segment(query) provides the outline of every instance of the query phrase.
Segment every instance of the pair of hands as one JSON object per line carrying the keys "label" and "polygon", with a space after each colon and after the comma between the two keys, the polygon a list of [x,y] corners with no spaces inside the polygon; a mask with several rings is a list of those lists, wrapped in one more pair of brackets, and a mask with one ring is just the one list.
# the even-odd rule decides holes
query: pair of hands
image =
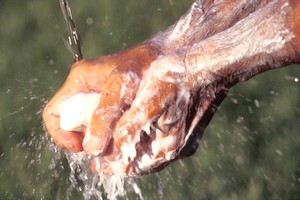
{"label": "pair of hands", "polygon": [[[152,171],[178,157],[179,150],[184,146],[186,133],[186,121],[191,93],[190,85],[193,81],[188,78],[184,62],[180,56],[172,55],[162,56],[159,47],[151,43],[144,43],[131,48],[109,56],[104,56],[94,60],[87,60],[83,59],[73,64],[70,73],[62,87],[49,102],[44,109],[43,116],[46,128],[56,144],[64,148],[75,151],[83,151],[92,156],[94,170],[100,170],[99,167],[108,173],[114,173],[116,169],[121,173],[128,175],[133,175]],[[84,101],[70,100],[78,97],[79,93]],[[77,116],[72,115],[81,115],[88,116],[76,120]],[[88,95],[96,96],[94,102],[87,100],[94,97]],[[94,160],[100,161],[101,165]],[[89,106],[84,104],[95,104]],[[70,104],[73,101],[75,105]],[[76,109],[80,110],[74,113]]]}

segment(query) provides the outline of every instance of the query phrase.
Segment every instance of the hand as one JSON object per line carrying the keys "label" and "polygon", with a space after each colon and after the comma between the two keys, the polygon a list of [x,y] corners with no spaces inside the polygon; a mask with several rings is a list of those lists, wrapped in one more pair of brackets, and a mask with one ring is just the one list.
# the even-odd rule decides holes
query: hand
{"label": "hand", "polygon": [[163,163],[173,160],[185,142],[185,125],[191,92],[188,85],[185,66],[182,58],[174,55],[170,56],[158,57],[159,50],[153,46],[141,45],[110,56],[106,56],[92,61],[82,60],[74,64],[68,77],[63,86],[44,108],[43,116],[47,130],[56,144],[64,148],[77,151],[84,151],[105,163],[107,172],[113,172],[112,163],[122,160],[120,166],[122,173],[129,175],[146,172],[158,167]]}
{"label": "hand", "polygon": [[[183,145],[185,141],[185,123],[188,110],[188,105],[190,94],[190,90],[186,84],[185,67],[183,62],[175,57],[169,56],[159,58],[152,63],[149,69],[145,71],[139,82],[134,77],[129,88],[125,83],[119,85],[119,88],[115,88],[115,91],[121,91],[124,95],[119,95],[118,98],[111,98],[112,95],[116,96],[108,90],[106,96],[104,89],[102,94],[99,106],[93,114],[90,128],[86,133],[86,137],[84,140],[84,150],[88,153],[98,157],[102,161],[98,163],[109,162],[107,171],[114,171],[115,162],[119,162],[118,170],[127,175],[133,175],[150,171],[165,163],[169,162],[177,156],[178,151]],[[128,77],[132,75],[133,71],[128,71],[122,75]],[[101,101],[106,102],[113,100],[114,101],[107,105],[101,105]],[[112,77],[108,77],[108,83],[110,78],[116,80]]]}
{"label": "hand", "polygon": [[[82,146],[82,142],[84,135],[84,131],[66,131],[60,127],[61,116],[61,112],[62,106],[66,99],[70,98],[70,97],[79,93],[101,93],[102,89],[107,77],[113,69],[114,64],[110,61],[105,61],[108,59],[105,58],[95,61],[82,60],[77,63],[74,63],[71,69],[70,73],[61,89],[57,92],[53,98],[49,101],[44,109],[43,114],[43,119],[45,123],[45,127],[52,138],[57,145],[70,150],[79,151],[83,150]],[[93,73],[89,72],[93,71]]]}
{"label": "hand", "polygon": [[[153,45],[143,44],[110,56],[105,56],[95,60],[82,60],[72,66],[69,76],[62,87],[49,102],[44,109],[43,116],[46,128],[56,144],[64,148],[76,151],[80,151],[84,150],[91,155],[100,155],[113,161],[115,154],[110,153],[110,149],[120,149],[126,138],[114,133],[119,131],[127,119],[122,115],[130,116],[135,112],[137,112],[135,106],[142,103],[144,104],[147,102],[137,102],[127,114],[127,110],[130,106],[144,77],[146,72],[153,60],[157,58],[159,50]],[[141,131],[140,127],[136,127],[136,131],[130,133],[137,138],[140,134],[146,137]],[[95,110],[89,111],[83,109],[89,109],[93,107],[84,104],[94,104],[95,97],[97,101]],[[163,109],[160,107],[155,110],[149,110],[149,115],[153,116],[158,113],[158,109]],[[172,88],[167,83],[164,95],[167,95],[167,91]],[[76,111],[79,116],[68,116],[68,113],[76,114]],[[137,122],[136,126],[140,126],[145,121]],[[109,150],[107,147],[110,143],[113,144]],[[90,118],[83,115],[92,115],[91,120]],[[164,97],[161,97],[157,100],[162,101]],[[157,98],[160,95],[156,94]],[[160,82],[153,82],[156,84]],[[100,99],[97,99],[101,95]]]}
{"label": "hand", "polygon": [[[153,60],[156,56],[155,47],[150,45],[139,45],[134,47],[109,56],[105,56],[92,60],[87,60],[83,59],[76,63],[74,63],[68,76],[64,84],[51,100],[46,105],[43,112],[43,118],[46,128],[56,144],[64,148],[77,151],[83,151],[82,142],[84,137],[87,124],[85,124],[81,131],[66,131],[61,128],[61,112],[66,101],[71,97],[78,94],[100,94],[105,87],[109,87],[109,84],[116,84],[111,79],[110,83],[106,81],[108,76],[117,78],[119,69],[123,68],[124,71],[127,66],[124,66],[125,60],[128,64],[138,59],[141,60]],[[141,71],[148,67],[149,61],[139,66],[139,70]],[[136,64],[133,68],[137,68]]]}
{"label": "hand", "polygon": [[[97,171],[103,170],[107,173],[119,173],[127,175],[142,174],[160,169],[170,162],[180,157],[192,154],[198,146],[199,140],[206,126],[219,105],[225,97],[227,89],[237,83],[248,79],[257,74],[270,69],[299,61],[299,36],[298,25],[289,22],[295,17],[286,16],[296,12],[286,12],[290,7],[283,0],[275,3],[271,3],[256,11],[256,15],[241,15],[242,20],[226,30],[209,37],[199,23],[192,23],[198,31],[192,29],[184,29],[193,15],[207,10],[195,5],[177,24],[165,33],[171,37],[162,34],[165,40],[160,40],[160,33],[151,40],[116,54],[91,61],[83,60],[73,65],[71,72],[64,85],[44,109],[43,117],[47,128],[54,141],[59,145],[65,148],[79,151],[83,150],[92,156],[92,168]],[[181,40],[186,46],[177,42],[178,30],[189,36],[189,30],[197,36]],[[246,13],[251,11],[251,6],[247,9],[243,9]],[[156,46],[155,38],[161,45]],[[168,44],[170,38],[175,41]],[[235,22],[236,18],[232,17],[231,21]],[[183,22],[181,29],[177,27]],[[246,48],[243,44],[251,44]],[[283,23],[277,23],[280,18]],[[206,21],[200,21],[204,26]]]}

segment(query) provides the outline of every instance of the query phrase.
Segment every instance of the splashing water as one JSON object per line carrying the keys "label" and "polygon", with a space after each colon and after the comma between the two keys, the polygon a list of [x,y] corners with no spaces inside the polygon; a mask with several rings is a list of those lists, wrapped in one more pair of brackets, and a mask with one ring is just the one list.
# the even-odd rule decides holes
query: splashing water
{"label": "splashing water", "polygon": [[102,200],[105,198],[111,199],[113,200],[120,196],[126,196],[125,184],[131,187],[136,194],[139,195],[140,199],[143,199],[142,193],[136,182],[133,178],[125,177],[124,175],[115,173],[111,175],[104,173],[101,168],[97,168],[97,173],[91,172],[90,167],[88,163],[90,163],[90,157],[86,153],[82,152],[78,152],[64,151],[70,167],[71,171],[69,180],[70,179],[72,187],[76,188],[79,184],[77,179],[81,180],[84,186],[82,191],[85,200],[89,199],[94,196],[100,200]]}
{"label": "splashing water", "polygon": [[90,156],[83,152],[76,152],[64,150],[52,143],[48,143],[48,149],[54,153],[54,156],[48,168],[53,171],[58,166],[63,165],[59,161],[65,156],[68,162],[68,165],[70,169],[69,180],[71,185],[67,190],[66,194],[66,199],[72,199],[73,195],[72,192],[74,189],[81,193],[85,200],[88,200],[94,197],[99,200],[109,199],[111,200],[115,200],[119,197],[123,197],[127,195],[127,191],[130,192],[134,192],[142,200],[144,199],[141,190],[137,184],[135,179],[131,177],[126,177],[122,174],[117,174],[115,173],[111,175],[106,174],[99,168],[97,172],[93,172],[89,164],[91,160]]}

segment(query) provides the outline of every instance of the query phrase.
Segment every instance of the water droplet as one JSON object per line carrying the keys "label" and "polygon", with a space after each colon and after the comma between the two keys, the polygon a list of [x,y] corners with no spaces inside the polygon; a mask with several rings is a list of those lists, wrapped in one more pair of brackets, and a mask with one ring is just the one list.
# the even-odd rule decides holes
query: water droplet
{"label": "water droplet", "polygon": [[280,156],[284,155],[283,154],[281,150],[277,149],[274,151]]}
{"label": "water droplet", "polygon": [[256,98],[254,101],[255,106],[258,108],[260,107],[260,103]]}
{"label": "water droplet", "polygon": [[299,78],[295,77],[294,80],[297,84],[299,82]]}
{"label": "water droplet", "polygon": [[248,106],[248,110],[250,114],[253,114],[253,110],[251,106]]}
{"label": "water droplet", "polygon": [[86,19],[86,24],[91,25],[94,23],[94,19],[90,17],[89,17],[87,18]]}
{"label": "water droplet", "polygon": [[51,59],[48,61],[49,65],[52,65],[56,62],[52,59]]}
{"label": "water droplet", "polygon": [[235,104],[238,104],[238,100],[233,98],[231,98],[231,102]]}
{"label": "water droplet", "polygon": [[238,123],[243,123],[244,122],[244,118],[245,117],[239,116],[236,121]]}

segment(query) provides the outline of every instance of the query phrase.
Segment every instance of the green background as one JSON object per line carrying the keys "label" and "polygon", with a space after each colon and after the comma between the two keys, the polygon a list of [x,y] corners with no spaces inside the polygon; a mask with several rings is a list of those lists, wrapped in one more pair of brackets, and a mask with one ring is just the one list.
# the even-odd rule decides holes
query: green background
{"label": "green background", "polygon": [[[300,199],[300,83],[294,80],[300,77],[300,67],[295,65],[267,72],[233,88],[206,130],[198,151],[192,157],[172,163],[168,168],[156,175],[145,176],[138,181],[146,199],[268,199]],[[45,103],[63,83],[72,62],[72,57],[65,47],[62,39],[66,31],[58,0],[45,1],[37,0],[0,0],[0,199],[83,199],[82,193],[72,187],[68,178],[70,171],[64,153],[55,153],[49,139],[44,132],[40,114]],[[128,0],[124,1],[114,0],[73,0],[71,5],[73,14],[83,41],[83,53],[85,57],[90,58],[112,53],[148,38],[155,33],[166,28],[188,8],[192,1],[168,0]],[[136,195],[130,193],[128,199],[137,199]],[[159,187],[163,189],[161,194]]]}

